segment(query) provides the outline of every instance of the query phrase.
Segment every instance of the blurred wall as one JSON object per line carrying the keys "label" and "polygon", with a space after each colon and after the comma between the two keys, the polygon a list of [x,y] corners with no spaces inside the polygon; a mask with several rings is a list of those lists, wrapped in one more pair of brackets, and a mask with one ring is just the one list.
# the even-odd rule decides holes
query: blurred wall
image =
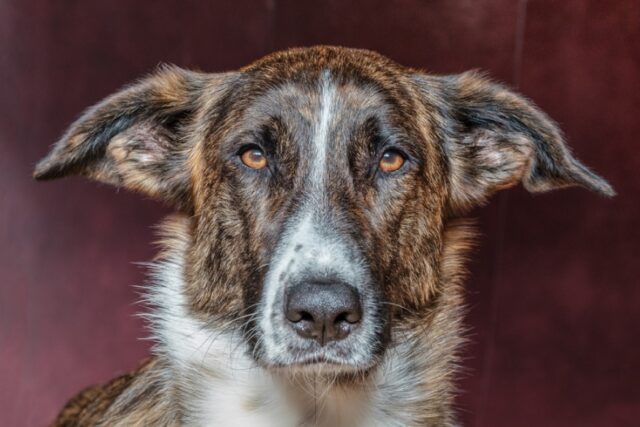
{"label": "blurred wall", "polygon": [[475,212],[483,236],[470,264],[468,325],[472,328],[472,342],[465,350],[467,373],[460,381],[460,413],[467,426],[637,426],[640,415],[640,353],[638,335],[640,322],[639,237],[640,153],[637,147],[640,124],[640,3],[636,0],[435,0],[307,1],[285,0],[183,1],[88,1],[2,0],[0,12],[0,426],[40,426],[50,421],[66,400],[87,385],[106,380],[133,367],[149,352],[141,320],[135,317],[136,285],[143,281],[143,271],[131,261],[146,261],[154,255],[152,226],[168,211],[153,202],[76,178],[38,185],[29,178],[33,164],[83,109],[164,61],[214,72],[236,68],[274,50],[299,45],[336,44],[377,50],[404,64],[446,74],[477,67],[524,92],[560,123],[579,158],[610,180],[620,195],[610,201],[576,188],[535,197],[518,188],[494,198],[490,205]]}

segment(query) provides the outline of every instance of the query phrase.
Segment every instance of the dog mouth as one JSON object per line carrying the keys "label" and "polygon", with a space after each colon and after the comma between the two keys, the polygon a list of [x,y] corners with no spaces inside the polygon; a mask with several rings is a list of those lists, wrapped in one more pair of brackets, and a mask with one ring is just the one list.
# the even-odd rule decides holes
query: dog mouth
{"label": "dog mouth", "polygon": [[279,372],[329,374],[336,375],[362,374],[372,370],[377,364],[379,358],[372,353],[366,352],[356,352],[340,343],[333,343],[333,345],[325,346],[288,346],[289,350],[273,358],[264,358],[258,362],[266,369]]}
{"label": "dog mouth", "polygon": [[297,359],[289,362],[279,362],[267,364],[266,368],[273,371],[284,373],[304,373],[327,374],[345,376],[356,375],[363,375],[369,372],[375,367],[375,363],[353,363],[345,359],[322,354],[299,356]]}

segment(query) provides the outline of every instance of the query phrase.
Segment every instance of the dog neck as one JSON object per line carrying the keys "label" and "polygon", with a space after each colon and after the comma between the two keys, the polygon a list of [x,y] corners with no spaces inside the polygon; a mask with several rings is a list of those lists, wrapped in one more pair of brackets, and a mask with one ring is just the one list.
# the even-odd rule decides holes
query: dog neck
{"label": "dog neck", "polygon": [[457,291],[453,298],[443,296],[428,319],[415,319],[424,323],[406,331],[393,331],[398,341],[387,350],[383,361],[373,370],[365,374],[347,378],[324,372],[269,370],[255,363],[240,331],[228,332],[222,325],[218,328],[200,321],[190,314],[184,290],[184,265],[185,253],[190,243],[188,220],[177,218],[165,224],[164,252],[152,266],[152,282],[146,297],[152,309],[148,316],[153,336],[157,343],[155,353],[167,368],[164,375],[167,398],[177,399],[168,406],[181,410],[180,418],[188,425],[242,427],[250,425],[255,427],[350,426],[374,427],[411,426],[455,426],[450,408],[452,399],[451,376],[454,372],[456,347],[460,344],[459,331],[460,312]]}

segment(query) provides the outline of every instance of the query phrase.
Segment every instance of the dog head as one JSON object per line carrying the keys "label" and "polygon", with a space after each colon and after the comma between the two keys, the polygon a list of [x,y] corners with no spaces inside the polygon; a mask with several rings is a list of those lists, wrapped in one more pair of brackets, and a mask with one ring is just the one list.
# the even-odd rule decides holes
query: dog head
{"label": "dog head", "polygon": [[366,371],[377,364],[399,331],[427,316],[440,290],[444,260],[443,237],[450,219],[485,200],[495,191],[521,183],[533,193],[577,184],[605,195],[614,195],[611,187],[572,156],[555,124],[528,100],[474,72],[450,76],[432,76],[401,66],[373,52],[320,46],[274,53],[237,72],[206,74],[167,67],[91,107],[67,132],[35,170],[35,178],[46,180],[76,173],[159,198],[192,217],[189,246],[184,253],[184,294],[189,313],[209,325],[228,325],[244,332],[244,339],[257,363],[275,369],[306,366],[344,372]]}

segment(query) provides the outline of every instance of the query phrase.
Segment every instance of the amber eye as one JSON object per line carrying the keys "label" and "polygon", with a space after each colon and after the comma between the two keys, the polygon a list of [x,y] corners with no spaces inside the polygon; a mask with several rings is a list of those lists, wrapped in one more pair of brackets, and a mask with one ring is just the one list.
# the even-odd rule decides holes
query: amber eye
{"label": "amber eye", "polygon": [[389,149],[384,152],[381,159],[379,163],[379,167],[383,172],[388,173],[396,171],[402,167],[405,162],[405,157],[398,151],[393,149]]}
{"label": "amber eye", "polygon": [[253,169],[263,169],[267,164],[267,160],[264,152],[260,148],[256,147],[250,147],[241,152],[240,157],[243,163],[247,166]]}

